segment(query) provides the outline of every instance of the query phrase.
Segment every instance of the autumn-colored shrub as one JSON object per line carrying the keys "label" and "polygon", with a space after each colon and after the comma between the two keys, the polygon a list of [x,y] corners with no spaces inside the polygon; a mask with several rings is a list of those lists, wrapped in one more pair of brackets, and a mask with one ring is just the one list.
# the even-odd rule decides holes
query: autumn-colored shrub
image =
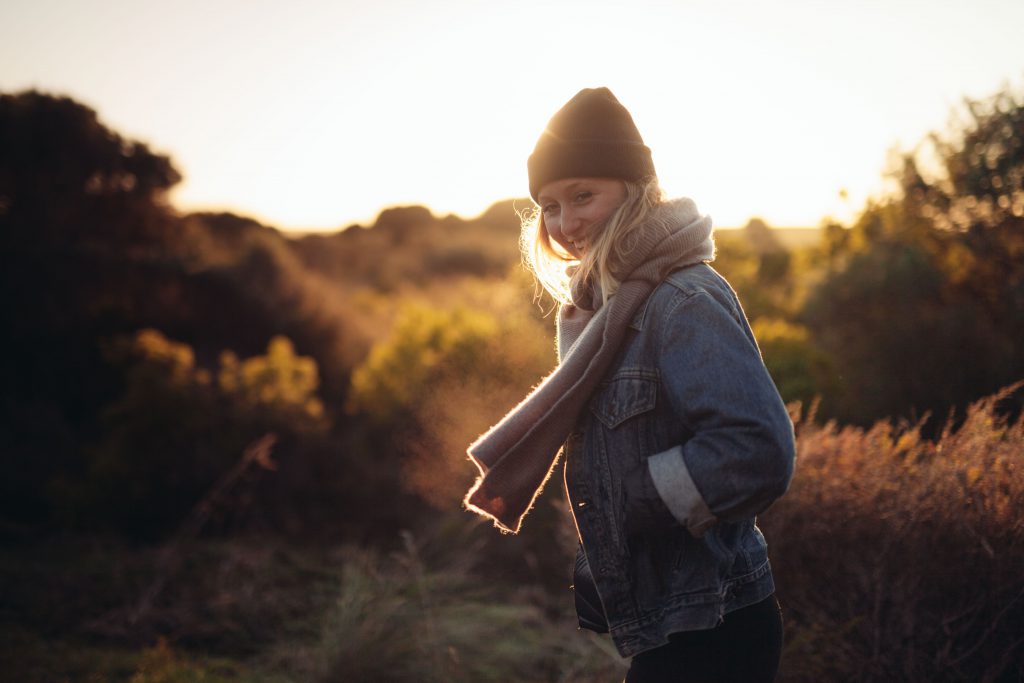
{"label": "autumn-colored shrub", "polygon": [[922,438],[920,424],[897,427],[882,421],[867,429],[815,424],[809,417],[798,421],[798,462],[792,490],[761,519],[769,544],[788,631],[783,667],[785,681],[979,681],[1018,680],[1024,673],[1024,526],[1020,505],[1024,498],[1024,421],[1007,421],[998,406],[1023,385],[1017,384],[971,405],[958,428],[948,426],[936,441]]}

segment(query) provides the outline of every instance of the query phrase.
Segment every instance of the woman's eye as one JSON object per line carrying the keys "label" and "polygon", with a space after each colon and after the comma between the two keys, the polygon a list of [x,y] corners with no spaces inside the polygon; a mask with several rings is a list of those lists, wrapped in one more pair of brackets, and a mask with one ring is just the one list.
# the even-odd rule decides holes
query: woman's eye
{"label": "woman's eye", "polygon": [[576,201],[585,201],[591,197],[592,193],[588,191],[577,193],[576,197]]}
{"label": "woman's eye", "polygon": [[541,210],[543,214],[548,214],[554,211],[556,207],[555,205],[550,204],[548,205],[543,206]]}

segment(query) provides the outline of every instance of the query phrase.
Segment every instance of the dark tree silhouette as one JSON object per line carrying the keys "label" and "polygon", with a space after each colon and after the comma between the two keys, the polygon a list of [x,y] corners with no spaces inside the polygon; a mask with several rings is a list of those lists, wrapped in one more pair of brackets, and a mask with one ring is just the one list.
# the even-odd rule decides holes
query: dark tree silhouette
{"label": "dark tree silhouette", "polygon": [[154,153],[142,142],[126,140],[100,123],[94,110],[65,97],[56,97],[33,91],[0,96],[0,229],[5,247],[24,242],[58,244],[102,243],[116,240],[121,244],[156,239],[170,224],[163,212],[156,210],[164,193],[182,178],[167,156]]}
{"label": "dark tree silhouette", "polygon": [[918,154],[905,154],[896,173],[900,191],[896,199],[868,206],[849,232],[831,226],[826,232],[829,274],[812,293],[802,315],[833,359],[842,378],[841,392],[834,402],[837,417],[863,423],[886,416],[918,417],[929,410],[941,422],[951,407],[962,406],[1024,377],[1024,357],[1018,343],[1024,336],[1024,99],[1007,89],[987,100],[966,102],[964,118],[947,133],[931,135],[929,142],[941,166],[931,178],[921,172]]}

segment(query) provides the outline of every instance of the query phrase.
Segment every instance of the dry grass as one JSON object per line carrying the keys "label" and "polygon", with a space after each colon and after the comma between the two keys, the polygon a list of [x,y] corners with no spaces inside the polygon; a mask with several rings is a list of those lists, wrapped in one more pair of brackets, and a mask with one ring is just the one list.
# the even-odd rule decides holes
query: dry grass
{"label": "dry grass", "polygon": [[789,637],[783,665],[785,681],[1016,681],[1024,677],[1024,522],[1020,513],[1024,494],[1024,421],[1008,422],[996,408],[1023,385],[1017,384],[970,406],[959,429],[947,428],[936,441],[921,437],[921,424],[895,427],[883,421],[866,430],[798,419],[798,470],[790,492],[760,520],[769,540]]}
{"label": "dry grass", "polygon": [[490,582],[469,568],[476,561],[456,547],[441,547],[439,538],[418,542],[406,534],[404,549],[389,554],[351,549],[347,556],[337,599],[323,614],[319,638],[281,647],[280,667],[301,680],[322,683],[357,681],[361,683],[449,683],[524,682],[595,683],[621,678],[622,662],[608,641],[576,632],[569,600],[555,604],[537,587],[525,585],[514,587]]}
{"label": "dry grass", "polygon": [[[407,538],[403,548],[393,552],[351,547],[314,552],[256,540],[196,541],[183,548],[184,561],[142,619],[128,619],[161,568],[158,550],[61,543],[6,549],[0,556],[5,609],[0,625],[5,641],[0,660],[17,680],[135,680],[454,681],[534,681],[574,683],[620,680],[623,668],[608,639],[575,631],[570,594],[506,576],[508,565],[527,563],[528,553],[485,566],[479,562],[488,555],[464,518],[453,517],[448,532]],[[769,541],[788,637],[779,681],[1021,681],[1024,670],[1024,421],[1006,422],[997,408],[1019,385],[971,405],[957,430],[948,429],[936,441],[923,438],[918,424],[895,427],[883,421],[866,430],[798,419],[798,468],[792,488],[760,521]],[[555,558],[542,574],[570,571],[562,546],[549,538],[545,550]],[[500,537],[493,541],[508,549],[519,539]]]}

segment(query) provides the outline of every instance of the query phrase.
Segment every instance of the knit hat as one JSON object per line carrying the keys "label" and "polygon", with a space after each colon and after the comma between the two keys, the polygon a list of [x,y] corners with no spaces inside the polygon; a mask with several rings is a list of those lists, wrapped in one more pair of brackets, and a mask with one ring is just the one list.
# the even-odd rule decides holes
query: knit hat
{"label": "knit hat", "polygon": [[655,175],[650,149],[645,145],[630,115],[608,88],[582,89],[552,117],[528,160],[529,187],[531,195],[536,202],[540,188],[549,182],[570,177],[596,177],[638,180]]}

